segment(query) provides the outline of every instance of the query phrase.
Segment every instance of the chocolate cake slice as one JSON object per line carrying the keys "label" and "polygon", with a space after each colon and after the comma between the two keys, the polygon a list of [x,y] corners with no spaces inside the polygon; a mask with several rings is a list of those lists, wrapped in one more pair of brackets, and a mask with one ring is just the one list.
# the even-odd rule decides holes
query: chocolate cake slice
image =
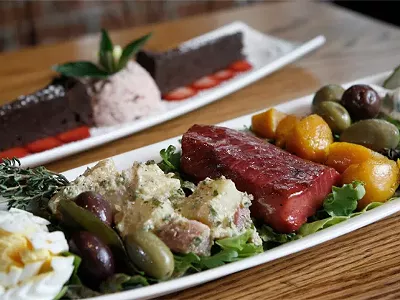
{"label": "chocolate cake slice", "polygon": [[81,82],[71,78],[58,78],[49,85],[42,89],[32,94],[18,97],[15,101],[0,107],[0,151],[15,147],[19,147],[40,139],[58,134],[84,125],[89,126],[93,126],[93,115],[90,100],[85,87]]}
{"label": "chocolate cake slice", "polygon": [[162,94],[167,93],[176,88],[187,85],[204,76],[208,75],[225,68],[232,63],[245,58],[242,52],[243,46],[243,35],[241,31],[233,34],[227,35],[192,48],[188,42],[178,48],[161,53],[157,53],[146,51],[140,51],[137,56],[137,62],[143,66],[152,76],[157,84]]}

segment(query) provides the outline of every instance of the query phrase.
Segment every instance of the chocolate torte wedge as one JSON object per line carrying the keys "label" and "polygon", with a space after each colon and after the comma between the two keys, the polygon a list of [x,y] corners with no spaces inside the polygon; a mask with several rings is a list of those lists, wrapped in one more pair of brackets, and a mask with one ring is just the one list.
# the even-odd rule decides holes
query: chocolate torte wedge
{"label": "chocolate torte wedge", "polygon": [[16,147],[20,147],[37,140],[62,133],[81,126],[93,126],[93,114],[90,99],[83,84],[77,80],[63,77],[55,80],[50,84],[44,88],[32,94],[18,97],[15,101],[0,107],[0,151]]}
{"label": "chocolate torte wedge", "polygon": [[176,88],[185,86],[204,76],[210,75],[215,72],[225,68],[233,62],[244,59],[243,48],[243,35],[241,31],[237,33],[226,35],[211,41],[195,46],[186,43],[182,46],[162,53],[158,53],[147,51],[140,51],[137,56],[137,62],[140,64],[152,75],[162,94],[165,94]]}

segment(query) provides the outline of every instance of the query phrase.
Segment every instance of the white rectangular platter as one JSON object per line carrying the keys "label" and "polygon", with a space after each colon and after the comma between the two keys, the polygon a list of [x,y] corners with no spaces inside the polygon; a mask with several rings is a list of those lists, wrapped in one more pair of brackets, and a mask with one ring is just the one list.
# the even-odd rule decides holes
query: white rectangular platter
{"label": "white rectangular platter", "polygon": [[[121,300],[146,299],[160,296],[181,290],[207,282],[246,269],[298,252],[322,243],[353,231],[400,211],[400,198],[398,198],[363,214],[303,238],[280,246],[255,256],[246,259],[213,269],[146,287],[128,291],[92,298],[98,300]],[[160,160],[159,153],[160,150],[167,147],[172,144],[180,149],[179,136],[113,157],[118,169],[122,170],[129,167],[135,161]],[[276,106],[277,109],[284,112],[302,115],[309,113],[313,95],[310,95],[305,97]],[[390,72],[385,73],[365,78],[343,85],[345,88],[357,83],[371,84],[379,92],[379,87]],[[251,124],[251,114],[218,124],[219,125],[237,129],[240,129]],[[95,165],[93,164],[83,166],[63,173],[68,179],[72,180],[82,173],[87,167]]]}
{"label": "white rectangular platter", "polygon": [[238,90],[277,70],[301,57],[324,44],[326,39],[322,36],[318,36],[310,40],[303,43],[293,42],[276,38],[265,34],[256,30],[241,22],[234,22],[188,41],[183,44],[188,47],[211,40],[224,35],[240,31],[243,32],[244,53],[248,61],[253,65],[253,69],[222,83],[214,88],[203,91],[194,96],[183,101],[171,102],[166,101],[166,109],[164,112],[141,119],[134,122],[126,123],[122,125],[98,128],[91,128],[91,137],[83,140],[63,145],[59,147],[36,154],[32,154],[21,159],[22,166],[28,167],[40,165],[75,154],[132,134],[182,115],[206,105]]}

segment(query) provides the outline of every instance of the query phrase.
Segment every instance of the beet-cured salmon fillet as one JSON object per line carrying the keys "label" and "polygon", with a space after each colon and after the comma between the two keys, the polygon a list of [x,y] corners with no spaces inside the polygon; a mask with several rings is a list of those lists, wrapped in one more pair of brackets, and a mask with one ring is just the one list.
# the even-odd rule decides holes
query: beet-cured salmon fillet
{"label": "beet-cured salmon fillet", "polygon": [[308,217],[313,215],[321,206],[324,199],[331,191],[332,186],[338,182],[340,175],[332,168],[308,161],[302,159],[258,138],[246,133],[222,127],[203,125],[194,125],[183,135],[181,165],[182,171],[194,179],[203,181],[206,177],[215,178],[223,175],[235,182],[237,189],[253,194],[255,199],[251,207],[252,217],[261,218],[274,229],[279,232],[286,233],[296,231],[306,222]]}

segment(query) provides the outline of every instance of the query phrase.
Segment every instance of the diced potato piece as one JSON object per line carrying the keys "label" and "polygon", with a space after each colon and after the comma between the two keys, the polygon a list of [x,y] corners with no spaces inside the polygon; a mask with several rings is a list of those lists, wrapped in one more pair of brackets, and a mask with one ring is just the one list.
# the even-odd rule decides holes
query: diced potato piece
{"label": "diced potato piece", "polygon": [[[166,174],[159,168],[157,164],[151,164],[141,163],[135,162],[132,167],[129,178],[129,183],[135,191],[135,196],[145,200],[153,199],[157,199],[161,200],[170,198],[172,196],[179,196],[178,192],[180,192],[180,179],[173,178],[173,174]],[[182,197],[183,195],[179,195]]]}
{"label": "diced potato piece", "polygon": [[286,143],[286,147],[288,151],[302,158],[321,163],[325,162],[328,153],[329,147],[333,142],[333,136],[331,130],[328,125],[320,116],[313,114],[304,118],[295,125],[288,138]]}
{"label": "diced potato piece", "polygon": [[329,148],[329,152],[325,164],[336,169],[339,173],[343,173],[350,165],[354,164],[358,164],[363,162],[369,159],[375,159],[384,158],[384,156],[367,148],[363,146],[351,143],[343,142],[336,142],[331,144]]}
{"label": "diced potato piece", "polygon": [[261,137],[269,139],[275,139],[275,132],[278,125],[281,120],[287,116],[286,114],[279,111],[274,108],[272,108],[264,112],[252,116],[252,131]]}
{"label": "diced potato piece", "polygon": [[116,226],[122,237],[123,237],[133,231],[138,230],[152,231],[156,229],[160,228],[175,219],[179,218],[174,209],[171,203],[168,199],[161,201],[157,199],[146,200],[138,198],[133,202],[128,204],[122,211],[117,213],[114,218],[115,220]]}
{"label": "diced potato piece", "polygon": [[91,168],[89,168],[81,175],[55,195],[52,198],[49,202],[49,207],[54,214],[56,214],[59,201],[64,199],[69,200],[74,200],[81,192],[92,191],[100,194],[109,201],[113,208],[120,206],[131,198],[133,191],[126,183],[126,173],[119,173],[112,159],[106,159],[99,162]]}
{"label": "diced potato piece", "polygon": [[358,206],[360,210],[372,202],[384,202],[393,196],[399,184],[399,168],[395,162],[385,157],[381,159],[372,158],[374,159],[369,159],[359,164],[354,164],[349,166],[342,175],[342,184],[350,183],[356,179],[365,183],[366,195],[359,201]]}
{"label": "diced potato piece", "polygon": [[[249,207],[251,203],[251,196],[237,190],[233,181],[222,178],[214,180],[208,179],[202,181],[192,195],[191,195],[175,206],[179,207],[178,211],[186,218],[196,220],[211,227],[211,234],[212,238],[220,238],[234,236],[238,234],[248,226],[240,226],[240,229],[235,222],[235,216],[237,211],[242,207]],[[250,216],[247,221],[249,225],[251,222]]]}

